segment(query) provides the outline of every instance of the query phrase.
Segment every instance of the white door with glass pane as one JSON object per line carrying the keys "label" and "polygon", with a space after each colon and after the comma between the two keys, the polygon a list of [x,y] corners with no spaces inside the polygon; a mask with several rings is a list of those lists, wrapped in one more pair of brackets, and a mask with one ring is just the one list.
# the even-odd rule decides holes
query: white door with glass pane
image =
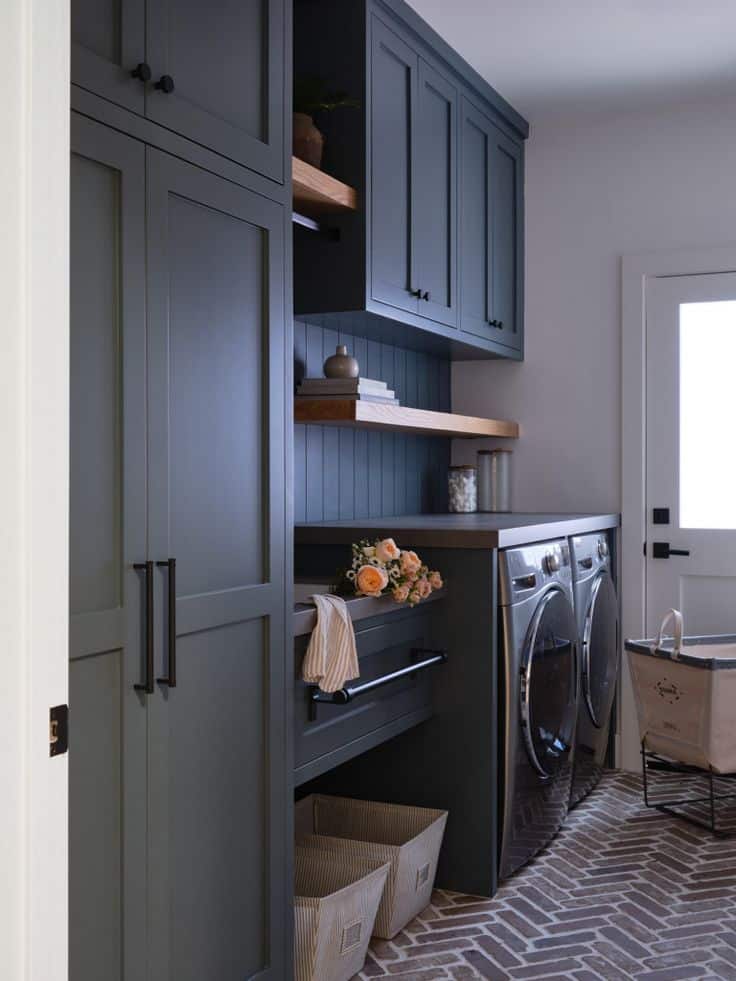
{"label": "white door with glass pane", "polygon": [[647,544],[646,549],[646,617],[648,637],[655,635],[663,614],[672,606],[682,611],[687,635],[736,633],[736,273],[653,278],[647,283],[646,356],[647,360],[646,457]]}

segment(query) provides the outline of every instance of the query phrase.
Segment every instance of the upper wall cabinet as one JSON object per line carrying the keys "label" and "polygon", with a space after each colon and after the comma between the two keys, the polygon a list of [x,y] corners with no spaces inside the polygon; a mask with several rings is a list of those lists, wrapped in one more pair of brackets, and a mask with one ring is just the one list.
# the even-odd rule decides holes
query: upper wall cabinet
{"label": "upper wall cabinet", "polygon": [[523,242],[522,235],[523,181],[521,148],[464,97],[462,101],[461,137],[460,225],[462,326],[464,330],[489,341],[507,346],[514,353],[521,353],[523,345],[523,325],[521,319],[521,301],[523,286]]}
{"label": "upper wall cabinet", "polygon": [[284,0],[209,0],[208,4],[197,0],[72,0],[72,82],[157,123],[240,164],[280,182],[284,181]]}
{"label": "upper wall cabinet", "polygon": [[339,322],[339,326],[355,333],[456,358],[521,357],[523,349],[523,141],[528,131],[527,123],[401,0],[364,0],[346,5],[342,0],[295,0],[295,72],[297,76],[322,75],[330,89],[346,92],[360,103],[360,109],[342,109],[315,121],[326,130],[323,170],[358,189],[358,210],[322,218],[330,234],[317,236],[300,228],[295,234],[295,313]]}

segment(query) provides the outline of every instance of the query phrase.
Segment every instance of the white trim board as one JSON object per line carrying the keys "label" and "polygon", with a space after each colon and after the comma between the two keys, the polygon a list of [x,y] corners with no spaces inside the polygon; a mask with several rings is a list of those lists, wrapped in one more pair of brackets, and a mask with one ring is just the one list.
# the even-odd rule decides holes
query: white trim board
{"label": "white trim board", "polygon": [[[736,244],[717,248],[637,254],[622,257],[622,508],[620,577],[623,639],[645,637],[645,560],[643,549],[646,533],[646,416],[646,302],[648,281],[656,278],[691,275],[703,275],[736,271]],[[624,659],[620,720],[619,765],[632,770],[640,768],[638,725],[627,663]]]}
{"label": "white trim board", "polygon": [[0,686],[0,773],[3,777],[0,823],[0,975],[4,981],[64,981],[67,977],[67,757],[49,758],[49,707],[68,701],[68,440],[69,120],[69,0],[1,0],[0,35],[6,41],[0,66],[0,129],[4,137],[0,161],[0,295],[4,300],[0,326],[0,523],[0,650],[2,654],[2,682]]}

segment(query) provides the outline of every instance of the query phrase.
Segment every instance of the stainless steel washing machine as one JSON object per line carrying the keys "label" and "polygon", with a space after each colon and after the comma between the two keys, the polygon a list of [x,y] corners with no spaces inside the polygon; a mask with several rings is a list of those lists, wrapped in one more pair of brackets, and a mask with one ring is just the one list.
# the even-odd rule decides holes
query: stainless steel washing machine
{"label": "stainless steel washing machine", "polygon": [[499,876],[504,879],[526,863],[553,838],[566,818],[570,796],[579,675],[577,629],[573,610],[572,579],[568,541],[564,539],[502,551],[499,556],[501,617],[500,674],[501,709],[500,840]]}
{"label": "stainless steel washing machine", "polygon": [[575,744],[571,806],[575,806],[592,790],[600,778],[608,747],[611,717],[619,670],[618,605],[610,567],[609,547],[606,534],[602,532],[570,538],[570,550],[573,578],[574,603],[581,647],[581,679],[578,720]]}

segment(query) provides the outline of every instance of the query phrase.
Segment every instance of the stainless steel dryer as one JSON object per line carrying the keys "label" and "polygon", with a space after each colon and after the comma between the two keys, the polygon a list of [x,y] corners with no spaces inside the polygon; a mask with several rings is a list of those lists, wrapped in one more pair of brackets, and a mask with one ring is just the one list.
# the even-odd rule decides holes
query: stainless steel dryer
{"label": "stainless steel dryer", "polygon": [[571,807],[580,802],[594,787],[600,778],[608,746],[611,716],[619,669],[618,605],[610,568],[609,548],[606,533],[600,533],[570,538],[570,548],[573,578],[574,603],[581,647],[581,682],[577,731],[575,746]]}
{"label": "stainless steel dryer", "polygon": [[555,836],[567,815],[572,775],[572,752],[577,711],[578,675],[577,629],[573,612],[572,581],[568,543],[565,539],[503,551],[499,555],[501,611],[501,758],[500,819],[501,832],[499,874],[504,879],[526,863]]}

